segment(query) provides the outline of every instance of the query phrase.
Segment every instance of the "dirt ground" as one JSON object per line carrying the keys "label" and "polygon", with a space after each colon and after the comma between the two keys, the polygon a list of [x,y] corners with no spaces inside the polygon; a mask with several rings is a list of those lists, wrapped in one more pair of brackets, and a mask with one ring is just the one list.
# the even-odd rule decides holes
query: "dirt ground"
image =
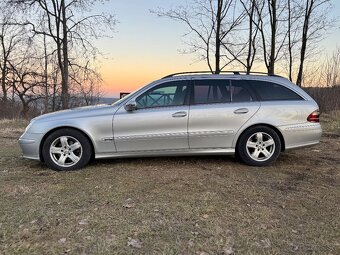
{"label": "dirt ground", "polygon": [[98,160],[83,170],[74,172],[54,172],[38,162],[22,159],[17,139],[27,123],[23,121],[4,120],[0,122],[0,254],[202,254],[340,254],[340,119],[325,116],[323,125],[325,133],[319,146],[283,153],[274,165],[264,168],[244,166],[232,157],[189,157]]}

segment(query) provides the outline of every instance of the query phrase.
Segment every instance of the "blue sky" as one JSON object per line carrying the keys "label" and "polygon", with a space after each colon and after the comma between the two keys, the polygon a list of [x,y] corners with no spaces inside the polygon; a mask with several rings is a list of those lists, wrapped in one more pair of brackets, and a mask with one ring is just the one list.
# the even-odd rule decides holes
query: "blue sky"
{"label": "blue sky", "polygon": [[[207,69],[204,63],[194,63],[194,56],[180,54],[178,51],[185,48],[182,37],[187,28],[183,24],[164,18],[160,18],[155,15],[150,13],[149,9],[155,9],[159,7],[167,9],[173,6],[177,6],[185,3],[185,1],[175,0],[111,0],[102,5],[98,5],[94,11],[114,13],[119,23],[116,25],[116,31],[111,39],[101,39],[97,43],[100,50],[105,54],[106,58],[101,61],[101,70],[104,80],[104,87],[108,96],[116,96],[118,92],[123,90],[130,91],[169,73],[182,71]],[[322,44],[325,54],[330,54],[335,47],[340,44],[340,29],[332,31]],[[333,0],[334,9],[332,15],[340,14],[340,1]]]}

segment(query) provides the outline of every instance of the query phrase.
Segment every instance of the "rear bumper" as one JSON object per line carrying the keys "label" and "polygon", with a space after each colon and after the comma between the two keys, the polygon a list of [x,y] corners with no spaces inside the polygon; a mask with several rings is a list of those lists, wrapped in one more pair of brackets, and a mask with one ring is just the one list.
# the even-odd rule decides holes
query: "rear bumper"
{"label": "rear bumper", "polygon": [[43,136],[43,134],[36,134],[24,133],[19,139],[19,141],[18,141],[22,151],[24,159],[25,158],[37,160],[40,160],[39,152],[39,148],[41,140]]}
{"label": "rear bumper", "polygon": [[318,123],[304,123],[306,124],[301,124],[285,126],[279,127],[280,130],[284,138],[285,142],[285,149],[291,149],[310,146],[314,145],[319,143],[321,138],[322,133],[322,129],[320,124]]}

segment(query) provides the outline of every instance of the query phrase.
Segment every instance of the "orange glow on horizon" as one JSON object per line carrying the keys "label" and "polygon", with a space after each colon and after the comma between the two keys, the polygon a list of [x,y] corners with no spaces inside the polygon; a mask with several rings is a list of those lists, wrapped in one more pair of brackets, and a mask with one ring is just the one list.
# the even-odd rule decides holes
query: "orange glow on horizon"
{"label": "orange glow on horizon", "polygon": [[[117,63],[119,61],[105,61],[105,63],[100,70],[103,80],[102,90],[105,97],[119,97],[119,92],[132,92],[139,88],[144,86],[169,74],[179,72],[187,71],[208,70],[205,62],[196,63],[195,65],[188,64],[188,61],[183,61],[177,56],[173,56],[173,58],[169,58],[165,61],[159,61],[153,62],[151,58],[148,60],[130,61],[135,64],[131,66],[129,59],[125,58]],[[253,67],[253,71],[266,73],[266,68],[258,64]],[[287,75],[278,67],[277,74],[287,78]],[[242,71],[242,68],[235,67],[231,70],[238,70]]]}
{"label": "orange glow on horizon", "polygon": [[103,80],[103,84],[102,88],[103,92],[109,96],[119,96],[120,91],[121,92],[131,92],[153,81],[152,77],[151,75],[147,75],[133,74],[133,75],[126,72],[113,71],[111,72],[103,72],[102,74]]}
{"label": "orange glow on horizon", "polygon": [[188,65],[186,61],[181,61],[181,59],[176,55],[172,57],[167,57],[163,60],[154,60],[151,56],[149,60],[142,59],[136,60],[132,60],[128,58],[122,58],[111,61],[103,61],[103,65],[100,69],[103,81],[102,89],[106,97],[118,97],[120,92],[131,92],[169,74],[183,71],[202,70],[206,69],[203,62],[195,67]]}
{"label": "orange glow on horizon", "polygon": [[[169,74],[184,71],[188,71],[207,70],[204,64],[206,63],[201,63],[199,67],[196,68],[192,66],[188,65],[181,67],[180,64],[177,68],[173,65],[157,69],[157,70],[151,68],[147,66],[142,68],[136,69],[131,69],[131,70],[123,65],[106,65],[101,68],[101,72],[103,80],[102,90],[105,96],[110,97],[119,97],[119,92],[132,92],[139,88],[144,86]],[[265,71],[263,70],[255,70],[258,71]]]}

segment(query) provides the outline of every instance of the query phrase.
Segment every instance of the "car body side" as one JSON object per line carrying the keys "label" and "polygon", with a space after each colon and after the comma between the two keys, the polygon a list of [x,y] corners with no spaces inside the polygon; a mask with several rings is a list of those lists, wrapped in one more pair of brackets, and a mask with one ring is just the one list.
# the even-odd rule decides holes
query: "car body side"
{"label": "car body side", "polygon": [[[42,115],[32,120],[32,121],[18,141],[23,151],[24,157],[43,161],[41,150],[44,140],[52,131],[62,128],[74,128],[84,133],[92,143],[96,158],[122,157],[164,155],[219,154],[234,154],[238,139],[243,132],[254,125],[266,125],[272,128],[279,133],[283,143],[282,150],[302,147],[317,144],[321,137],[322,130],[320,123],[312,123],[307,121],[307,116],[312,112],[318,109],[318,106],[312,98],[300,88],[290,82],[286,79],[278,77],[245,75],[194,75],[190,76],[184,76],[167,78],[156,81],[132,93],[126,97],[112,105],[79,108]],[[115,135],[115,116],[117,112],[124,111],[124,105],[128,102],[134,100],[140,95],[153,87],[170,81],[185,80],[194,80],[196,79],[218,79],[235,80],[240,79],[266,81],[274,82],[292,90],[303,98],[303,100],[293,101],[262,101],[239,103],[226,103],[225,105],[232,106],[236,109],[248,105],[254,104],[253,111],[247,119],[239,126],[235,132],[228,133],[227,126],[224,134],[216,134],[216,140],[220,140],[228,136],[232,139],[230,146],[226,147],[219,146],[208,148],[192,148],[180,150],[167,150],[128,152],[121,152],[117,151]],[[192,136],[193,133],[187,130],[188,143]],[[213,104],[211,105],[203,105],[201,109],[217,106]],[[203,123],[205,117],[203,115],[200,122],[196,124]],[[223,110],[224,104],[217,105]],[[200,139],[205,136],[199,134]]]}

